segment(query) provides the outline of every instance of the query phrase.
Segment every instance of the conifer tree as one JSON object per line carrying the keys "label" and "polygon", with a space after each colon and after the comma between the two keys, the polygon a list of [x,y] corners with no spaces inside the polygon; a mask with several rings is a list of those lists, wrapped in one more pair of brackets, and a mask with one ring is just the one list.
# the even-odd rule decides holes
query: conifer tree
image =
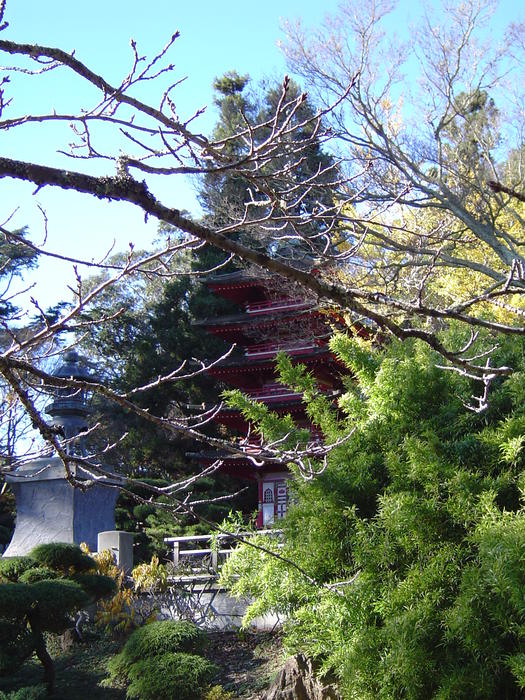
{"label": "conifer tree", "polygon": [[[188,358],[214,360],[228,347],[196,322],[239,311],[233,303],[211,293],[205,281],[206,271],[230,272],[240,268],[228,260],[224,253],[207,245],[186,254],[178,276],[166,283],[154,279],[144,282],[135,282],[136,288],[127,288],[125,280],[100,297],[97,314],[106,315],[122,309],[114,323],[93,326],[91,336],[83,342],[89,355],[95,350],[101,364],[121,392],[144,385],[171,371]],[[117,410],[106,416],[103,404],[97,417],[105,424],[111,441],[118,440],[122,433],[128,433],[114,451],[115,466],[123,467],[139,477],[168,479],[200,470],[199,461],[188,458],[187,453],[199,450],[187,438],[170,434],[152,425],[145,426],[139,419]],[[217,79],[214,84],[218,117],[213,137],[217,139],[229,139],[238,132],[246,117],[268,120],[281,96],[281,87],[266,87],[260,92],[249,91],[249,78],[232,71]],[[190,380],[157,386],[136,396],[137,403],[158,415],[189,415],[200,407],[216,404],[223,388],[202,374]],[[200,183],[200,202],[203,209],[203,223],[216,227],[225,226],[232,216],[241,217],[248,192],[248,183],[237,175],[211,168]],[[163,535],[180,533],[179,526],[150,506],[132,504],[124,497],[116,510],[121,527],[148,532],[159,541]],[[245,486],[216,475],[195,485],[199,499],[227,494]],[[297,176],[302,178],[328,165],[331,161],[316,141],[310,148]],[[238,236],[277,254],[279,244],[260,229],[248,226]],[[292,118],[304,124],[296,133],[297,139],[310,138],[312,109],[304,105]],[[233,505],[225,502],[205,508],[207,518],[221,521]],[[243,158],[246,142],[239,140],[227,140],[227,148],[239,158]],[[255,492],[250,490],[251,495],[234,506],[252,512],[255,507]],[[167,227],[160,227],[160,241],[164,236],[178,237],[179,233]],[[298,85],[289,86],[289,100],[299,96]],[[284,164],[278,160],[273,165],[278,176]],[[319,196],[322,205],[325,193],[312,191],[310,197]],[[198,366],[190,361],[188,371]],[[214,434],[213,425],[207,431]]]}

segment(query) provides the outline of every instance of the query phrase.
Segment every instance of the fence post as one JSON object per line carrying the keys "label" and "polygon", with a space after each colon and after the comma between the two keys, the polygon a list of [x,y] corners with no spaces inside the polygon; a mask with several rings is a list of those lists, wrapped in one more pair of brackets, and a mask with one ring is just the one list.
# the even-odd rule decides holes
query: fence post
{"label": "fence post", "polygon": [[211,567],[214,572],[218,572],[218,550],[220,546],[220,537],[218,537],[216,541],[216,546],[212,546],[211,557]]}
{"label": "fence post", "polygon": [[178,541],[174,541],[173,544],[173,561],[174,567],[178,567],[179,563],[179,561],[180,543]]}

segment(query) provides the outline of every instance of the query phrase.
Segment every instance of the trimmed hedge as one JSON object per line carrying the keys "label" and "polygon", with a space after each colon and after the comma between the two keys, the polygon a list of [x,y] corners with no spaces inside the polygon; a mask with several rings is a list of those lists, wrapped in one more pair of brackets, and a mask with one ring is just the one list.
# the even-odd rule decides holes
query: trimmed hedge
{"label": "trimmed hedge", "polygon": [[86,606],[91,602],[91,598],[78,583],[65,579],[58,579],[54,580],[44,580],[25,586],[34,597],[36,604],[33,614],[33,619],[45,630],[58,633],[62,632],[70,626],[69,616],[74,612]]}
{"label": "trimmed hedge", "polygon": [[30,586],[20,583],[4,583],[0,585],[0,618],[4,618],[10,620],[24,618],[26,613],[33,604],[35,599]]}
{"label": "trimmed hedge", "polygon": [[202,697],[210,681],[217,672],[217,667],[198,654],[204,647],[207,635],[191,622],[168,620],[150,623],[134,631],[119,654],[109,662],[108,669],[112,678],[128,684],[127,698],[142,700],[196,700]]}
{"label": "trimmed hedge", "polygon": [[93,599],[97,600],[115,595],[117,588],[116,581],[108,576],[97,574],[84,573],[73,575],[70,579],[79,584]]}
{"label": "trimmed hedge", "polygon": [[115,592],[115,582],[109,577],[95,573],[97,564],[76,545],[65,543],[52,543],[36,546],[27,557],[14,557],[0,560],[0,673],[14,671],[35,650],[44,667],[44,675],[48,690],[52,691],[54,676],[52,661],[45,652],[45,632],[61,633],[72,626],[72,615],[92,603]]}
{"label": "trimmed hedge", "polygon": [[29,584],[38,582],[44,580],[51,580],[59,578],[60,574],[46,567],[40,567],[36,566],[33,568],[29,569],[19,576],[18,582]]}
{"label": "trimmed hedge", "polygon": [[70,573],[71,568],[77,573],[93,570],[97,567],[93,558],[83,552],[77,545],[73,544],[57,542],[57,543],[42,544],[35,547],[29,554],[30,557],[37,561],[40,566],[44,566],[48,568],[66,573]]}

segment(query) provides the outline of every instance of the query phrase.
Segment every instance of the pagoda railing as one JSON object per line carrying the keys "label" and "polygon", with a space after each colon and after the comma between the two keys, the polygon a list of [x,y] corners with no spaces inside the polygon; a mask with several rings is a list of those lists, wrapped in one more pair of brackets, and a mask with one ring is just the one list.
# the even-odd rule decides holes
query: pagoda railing
{"label": "pagoda railing", "polygon": [[278,343],[273,342],[254,345],[249,346],[245,348],[245,356],[249,357],[264,356],[274,356],[280,351],[285,351],[291,355],[302,351],[315,349],[319,346],[313,341],[304,340],[306,341],[286,342],[286,341]]}
{"label": "pagoda railing", "polygon": [[249,397],[258,401],[272,401],[281,398],[298,398],[303,395],[299,392],[295,392],[289,388],[279,384],[270,384],[272,385],[267,385],[259,389],[251,389],[247,391]]}
{"label": "pagoda railing", "polygon": [[292,309],[297,310],[309,308],[313,305],[311,301],[307,301],[303,299],[284,298],[280,299],[261,302],[252,302],[244,304],[246,312],[252,314],[263,313],[269,311],[283,310]]}
{"label": "pagoda railing", "polygon": [[[278,383],[273,384],[268,384],[258,389],[246,389],[246,393],[249,397],[258,401],[272,401],[281,398],[300,398],[303,394],[300,392],[296,392],[289,388]],[[326,385],[319,384],[318,387],[321,393],[328,394],[334,391],[332,388]]]}

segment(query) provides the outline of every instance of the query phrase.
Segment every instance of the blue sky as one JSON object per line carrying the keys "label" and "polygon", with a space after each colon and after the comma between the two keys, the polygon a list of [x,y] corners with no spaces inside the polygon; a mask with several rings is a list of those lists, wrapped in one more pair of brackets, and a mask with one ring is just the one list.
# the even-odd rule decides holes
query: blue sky
{"label": "blue sky", "polygon": [[[75,3],[62,0],[7,0],[6,18],[10,25],[2,37],[26,43],[38,43],[75,51],[78,58],[113,81],[118,81],[129,64],[131,55],[129,40],[134,37],[141,52],[151,53],[162,47],[176,29],[181,35],[171,53],[178,78],[188,77],[175,94],[179,114],[189,116],[212,102],[212,84],[214,77],[234,68],[243,73],[250,73],[256,81],[266,75],[282,76],[286,71],[283,58],[277,47],[281,18],[305,14],[305,5],[311,5],[306,14],[308,21],[319,21],[324,11],[337,5],[335,0],[326,0],[323,4],[292,0],[266,0],[261,6],[236,0],[191,2],[176,0],[92,0],[88,3]],[[0,184],[0,221],[18,207],[10,226],[29,225],[35,242],[42,238],[42,217],[36,203],[44,208],[49,219],[47,248],[75,255],[98,259],[114,243],[116,250],[122,249],[132,240],[137,247],[149,245],[156,232],[156,222],[152,221],[146,226],[139,212],[124,204],[94,202],[85,196],[48,188],[33,196],[33,186],[2,180]],[[58,110],[77,98],[76,82],[68,80],[64,72],[63,89],[57,95],[53,76],[20,79],[20,87],[14,85],[11,92],[20,111],[29,112],[38,99],[40,112],[55,106]],[[56,143],[40,138],[43,128],[23,128],[16,137],[14,132],[0,133],[0,149],[6,155],[22,159],[58,163],[64,161],[55,156]],[[45,307],[67,296],[66,285],[74,280],[70,266],[42,260],[37,276],[38,288],[32,292]],[[172,205],[180,208],[195,209],[195,197],[190,184],[179,180],[173,185]],[[204,132],[210,131],[214,123],[213,106],[194,126]],[[74,169],[78,164],[73,162],[68,166]],[[8,62],[1,56],[1,65]]]}
{"label": "blue sky", "polygon": [[[307,26],[314,26],[321,21],[324,14],[337,8],[338,0],[265,0],[262,4],[234,0],[190,2],[186,0],[91,0],[87,3],[75,3],[62,0],[7,0],[6,18],[11,25],[2,37],[23,42],[58,46],[69,51],[75,49],[77,57],[114,82],[121,76],[130,59],[129,39],[135,38],[141,52],[150,53],[160,48],[176,29],[182,33],[171,54],[178,78],[188,77],[175,94],[179,114],[189,116],[200,108],[212,103],[212,79],[230,69],[250,74],[255,81],[268,76],[281,77],[287,72],[284,60],[277,46],[282,19],[302,16]],[[42,217],[36,203],[45,209],[49,222],[48,249],[97,259],[113,245],[120,251],[132,240],[137,247],[149,245],[156,232],[156,221],[145,225],[141,213],[124,204],[96,202],[85,196],[47,188],[33,196],[31,186],[2,180],[0,184],[0,221],[15,211],[10,226],[29,225],[34,240],[38,242],[42,235]],[[57,109],[78,100],[76,83],[64,77],[58,94],[51,75],[37,80],[22,77],[11,92],[20,111],[29,111],[36,99],[41,103],[40,112],[55,105]],[[4,155],[41,162],[64,163],[55,154],[53,135],[43,140],[43,128],[21,129],[17,137],[14,132],[0,133],[0,150]],[[32,292],[46,307],[68,296],[66,284],[74,283],[71,267],[42,261],[36,280],[39,287]],[[180,180],[173,184],[165,203],[178,208],[195,209],[195,198],[190,184]],[[496,21],[499,25],[508,18],[524,15],[522,1],[502,0]],[[402,0],[397,29],[404,30],[419,3]],[[194,127],[205,133],[212,128],[215,118],[212,105]]]}

